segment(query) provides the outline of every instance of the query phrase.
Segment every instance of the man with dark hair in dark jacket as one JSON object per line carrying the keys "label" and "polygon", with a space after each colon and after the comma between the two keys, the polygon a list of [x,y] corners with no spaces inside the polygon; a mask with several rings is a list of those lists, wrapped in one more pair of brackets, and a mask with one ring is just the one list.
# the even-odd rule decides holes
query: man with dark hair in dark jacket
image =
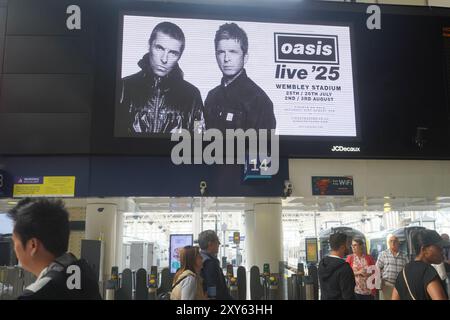
{"label": "man with dark hair in dark jacket", "polygon": [[218,129],[225,133],[227,129],[241,129],[245,130],[252,129],[263,129],[270,130],[276,128],[276,121],[274,110],[273,103],[264,90],[248,77],[245,68],[247,62],[249,57],[248,50],[248,38],[246,32],[235,23],[226,23],[219,27],[216,33],[214,41],[215,47],[216,60],[223,76],[221,84],[214,88],[209,92],[205,101],[205,121],[206,129]]}
{"label": "man with dark hair in dark jacket", "polygon": [[138,64],[142,70],[122,79],[122,89],[118,111],[116,115],[116,129],[122,136],[160,133],[165,134],[178,132],[182,129],[202,131],[204,126],[203,121],[203,104],[199,89],[183,79],[183,73],[178,64],[185,46],[185,37],[183,31],[176,25],[170,22],[161,22],[153,30],[149,40],[149,52],[145,54]]}
{"label": "man with dark hair in dark jacket", "polygon": [[318,271],[321,293],[321,300],[351,300],[355,299],[354,290],[356,284],[353,272],[351,267],[343,258],[348,254],[347,241],[347,236],[342,233],[335,233],[330,236],[330,244],[331,250],[329,255],[325,257],[320,261]]}
{"label": "man with dark hair in dark jacket", "polygon": [[67,251],[70,231],[68,213],[62,201],[45,199],[27,199],[21,201],[8,213],[14,222],[13,239],[15,252],[21,266],[26,270],[35,275],[37,279],[34,283],[27,287],[18,299],[23,300],[54,300],[58,299],[69,300],[73,299],[92,300],[102,299],[99,293],[98,281],[86,261],[78,259]]}
{"label": "man with dark hair in dark jacket", "polygon": [[198,241],[200,247],[203,260],[203,267],[200,275],[203,277],[205,290],[209,298],[221,300],[232,300],[227,287],[225,278],[221,268],[219,260],[217,259],[217,255],[220,243],[217,234],[212,230],[205,230],[199,234]]}

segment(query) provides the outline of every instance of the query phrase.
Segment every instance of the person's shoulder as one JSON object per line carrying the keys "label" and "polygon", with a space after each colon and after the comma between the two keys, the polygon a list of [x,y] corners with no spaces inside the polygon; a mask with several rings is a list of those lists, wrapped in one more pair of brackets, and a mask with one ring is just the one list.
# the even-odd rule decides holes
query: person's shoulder
{"label": "person's shoulder", "polygon": [[243,88],[260,94],[263,93],[265,94],[264,90],[254,81],[248,76],[246,76],[240,83],[240,84],[242,87]]}
{"label": "person's shoulder", "polygon": [[267,102],[271,103],[271,100],[265,91],[255,82],[249,77],[247,77],[247,81],[243,82],[243,86],[244,90],[245,90],[252,93],[252,95],[261,99],[261,98],[268,101]]}
{"label": "person's shoulder", "polygon": [[196,86],[186,80],[182,79],[181,79],[179,83],[179,88],[183,90],[186,94],[191,94],[200,95],[200,91],[199,90]]}
{"label": "person's shoulder", "polygon": [[212,89],[208,92],[207,97],[212,97],[216,95],[220,89],[221,87],[221,85],[218,85]]}
{"label": "person's shoulder", "polygon": [[430,264],[426,263],[422,261],[412,261],[408,263],[405,265],[409,267],[407,268],[413,268],[417,270],[418,269],[426,271],[433,271],[437,273],[435,268]]}
{"label": "person's shoulder", "polygon": [[141,69],[141,71],[135,73],[128,76],[122,78],[122,81],[125,83],[132,83],[136,81],[140,80],[144,77],[144,73]]}
{"label": "person's shoulder", "polygon": [[345,270],[345,272],[348,272],[350,270],[352,272],[353,272],[352,268],[348,262],[344,260],[341,261],[343,262],[341,268]]}
{"label": "person's shoulder", "polygon": [[24,290],[22,294],[18,299],[21,300],[48,300],[63,299],[67,297],[64,293],[65,289],[65,282],[63,283],[62,278],[48,277],[44,277],[29,286]]}
{"label": "person's shoulder", "polygon": [[208,266],[206,267],[214,266],[216,265],[216,261],[215,263],[214,259],[208,257],[204,259],[203,262],[203,267]]}
{"label": "person's shoulder", "polygon": [[192,283],[196,283],[197,275],[193,273],[189,273],[185,275],[184,276],[181,282],[184,284],[182,285],[191,285]]}
{"label": "person's shoulder", "polygon": [[204,102],[206,110],[207,109],[216,107],[216,105],[220,100],[219,95],[220,85],[212,89],[208,92]]}

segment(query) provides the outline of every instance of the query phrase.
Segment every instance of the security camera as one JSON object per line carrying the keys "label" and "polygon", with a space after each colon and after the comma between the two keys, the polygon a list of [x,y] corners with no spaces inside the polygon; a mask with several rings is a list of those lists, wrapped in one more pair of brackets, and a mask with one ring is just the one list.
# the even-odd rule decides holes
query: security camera
{"label": "security camera", "polygon": [[100,214],[101,213],[103,212],[105,208],[99,207],[101,208],[97,208],[97,210]]}
{"label": "security camera", "polygon": [[427,141],[425,137],[426,133],[426,129],[427,130],[429,129],[425,127],[417,127],[416,130],[415,142],[416,146],[420,149],[423,149],[424,145]]}
{"label": "security camera", "polygon": [[284,184],[284,188],[283,193],[284,197],[288,197],[292,195],[293,190],[293,186],[291,182],[289,180],[285,180]]}
{"label": "security camera", "polygon": [[202,196],[206,193],[207,185],[206,181],[201,181],[200,184],[200,192]]}

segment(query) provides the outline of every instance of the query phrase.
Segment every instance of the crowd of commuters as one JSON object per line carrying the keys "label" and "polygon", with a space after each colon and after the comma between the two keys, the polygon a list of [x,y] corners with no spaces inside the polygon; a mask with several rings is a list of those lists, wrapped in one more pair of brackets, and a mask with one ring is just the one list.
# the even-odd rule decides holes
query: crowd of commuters
{"label": "crowd of commuters", "polygon": [[[374,300],[377,295],[377,290],[370,279],[374,271],[379,270],[381,281],[379,293],[380,299],[387,300],[448,300],[448,294],[444,280],[449,272],[450,246],[449,237],[446,233],[440,236],[436,231],[423,229],[413,231],[411,242],[416,256],[411,262],[400,249],[400,240],[392,234],[387,237],[388,248],[380,254],[376,262],[365,251],[365,242],[359,238],[349,239],[347,235],[339,232],[331,235],[329,241],[331,250],[329,255],[321,259],[318,269],[318,275],[322,300]],[[101,299],[97,280],[86,261],[77,258],[67,251],[70,232],[68,214],[62,201],[45,199],[28,199],[21,200],[9,213],[14,223],[13,235],[14,249],[21,266],[36,276],[37,280],[25,290],[19,299]],[[198,246],[185,246],[180,253],[181,266],[175,275],[170,296],[171,300],[202,300],[207,299],[232,300],[217,255],[220,244],[217,234],[210,229],[200,233],[198,237]],[[66,285],[71,274],[67,271],[69,266],[75,266],[80,272],[81,290],[73,290]],[[350,239],[352,254],[348,251]]]}
{"label": "crowd of commuters", "polygon": [[356,238],[352,239],[352,254],[348,255],[348,236],[343,233],[332,234],[329,241],[331,250],[329,255],[320,260],[318,272],[322,300],[374,300],[377,294],[375,286],[369,286],[369,279],[373,272],[368,272],[376,269],[370,266],[376,265],[380,272],[381,282],[379,293],[379,299],[384,300],[448,300],[448,294],[445,283],[448,271],[450,241],[447,234],[440,235],[434,230],[421,229],[414,232],[412,236],[412,243],[416,255],[413,261],[409,261],[408,257],[400,250],[400,240],[392,234],[387,237],[388,248],[380,254],[376,263],[372,257],[364,252],[364,239]]}

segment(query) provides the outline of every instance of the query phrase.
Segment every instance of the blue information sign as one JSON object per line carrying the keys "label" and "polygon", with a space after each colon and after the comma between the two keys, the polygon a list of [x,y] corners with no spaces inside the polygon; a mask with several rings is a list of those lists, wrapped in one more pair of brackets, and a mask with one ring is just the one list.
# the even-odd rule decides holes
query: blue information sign
{"label": "blue information sign", "polygon": [[273,177],[270,175],[266,175],[262,174],[263,171],[268,169],[271,165],[270,160],[271,162],[270,157],[269,157],[265,159],[260,159],[259,156],[255,159],[250,159],[249,155],[250,154],[246,153],[244,169],[244,181],[256,179],[260,180],[261,179],[270,179]]}

